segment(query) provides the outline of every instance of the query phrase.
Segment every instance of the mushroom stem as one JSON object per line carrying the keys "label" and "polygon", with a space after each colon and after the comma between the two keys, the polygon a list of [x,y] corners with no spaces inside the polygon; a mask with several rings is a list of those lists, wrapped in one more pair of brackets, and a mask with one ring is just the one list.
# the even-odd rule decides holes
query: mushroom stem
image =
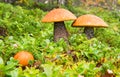
{"label": "mushroom stem", "polygon": [[68,37],[69,35],[65,26],[64,21],[60,21],[62,22],[54,22],[54,42],[56,42],[61,38],[63,38],[68,44]]}
{"label": "mushroom stem", "polygon": [[84,33],[85,33],[88,39],[90,39],[94,37],[94,28],[92,27],[85,27],[84,29]]}
{"label": "mushroom stem", "polygon": [[0,36],[6,36],[7,35],[6,32],[7,34],[7,29],[3,27],[0,27]]}

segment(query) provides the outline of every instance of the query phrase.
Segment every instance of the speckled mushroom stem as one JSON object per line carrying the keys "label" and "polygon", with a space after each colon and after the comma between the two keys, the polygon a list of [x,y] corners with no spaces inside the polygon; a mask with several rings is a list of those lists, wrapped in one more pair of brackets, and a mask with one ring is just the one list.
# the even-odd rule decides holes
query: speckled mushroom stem
{"label": "speckled mushroom stem", "polygon": [[68,37],[69,35],[65,26],[64,21],[60,21],[62,22],[54,22],[54,41],[56,42],[61,38],[63,38],[68,44]]}
{"label": "speckled mushroom stem", "polygon": [[4,38],[7,34],[7,29],[3,27],[0,27],[0,36],[4,36]]}
{"label": "speckled mushroom stem", "polygon": [[84,33],[85,33],[88,39],[90,39],[94,37],[94,28],[92,27],[85,27],[84,29]]}

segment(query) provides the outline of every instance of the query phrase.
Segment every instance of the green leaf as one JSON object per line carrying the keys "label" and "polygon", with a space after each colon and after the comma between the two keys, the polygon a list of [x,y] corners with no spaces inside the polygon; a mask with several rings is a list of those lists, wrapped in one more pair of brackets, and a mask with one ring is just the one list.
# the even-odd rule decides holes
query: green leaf
{"label": "green leaf", "polygon": [[46,64],[42,65],[42,66],[44,70],[44,72],[47,76],[48,77],[52,77],[53,70],[51,69],[53,69],[53,65],[51,64]]}
{"label": "green leaf", "polygon": [[0,58],[0,65],[4,65],[4,62],[1,56]]}
{"label": "green leaf", "polygon": [[18,65],[18,61],[13,58],[12,56],[10,59],[10,61],[8,61],[6,66],[5,67],[6,72],[7,71],[12,70]]}
{"label": "green leaf", "polygon": [[12,77],[19,77],[19,73],[18,69],[14,69],[16,70],[13,70],[8,74]]}
{"label": "green leaf", "polygon": [[4,70],[4,62],[1,56],[0,58],[0,71]]}

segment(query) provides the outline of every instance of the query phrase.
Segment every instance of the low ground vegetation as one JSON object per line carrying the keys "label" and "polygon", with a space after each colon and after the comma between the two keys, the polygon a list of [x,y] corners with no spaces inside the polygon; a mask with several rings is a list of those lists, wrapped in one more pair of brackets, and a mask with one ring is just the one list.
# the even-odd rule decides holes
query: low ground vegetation
{"label": "low ground vegetation", "polygon": [[[96,15],[100,17],[106,22],[108,23],[109,27],[107,28],[99,28],[95,29],[95,37],[89,40],[88,40],[83,32],[83,28],[79,28],[71,27],[72,21],[66,21],[65,24],[70,34],[69,40],[70,44],[71,45],[66,44],[62,38],[58,42],[54,43],[53,38],[53,23],[42,23],[41,20],[45,15],[47,12],[42,11],[40,8],[28,9],[24,7],[19,6],[15,6],[8,4],[0,3],[0,27],[4,27],[5,31],[3,34],[5,34],[5,36],[0,36],[0,77],[53,77],[78,77],[82,76],[87,77],[105,77],[105,75],[109,75],[109,77],[120,77],[120,11],[116,10],[112,11],[106,10],[102,8],[94,8],[87,10],[82,9],[81,7],[73,8],[69,8],[63,7],[67,9],[68,9],[74,13],[77,16],[90,13]],[[29,66],[23,67],[13,58],[16,53],[23,50],[28,51],[33,54],[34,58],[34,62],[29,62]]]}

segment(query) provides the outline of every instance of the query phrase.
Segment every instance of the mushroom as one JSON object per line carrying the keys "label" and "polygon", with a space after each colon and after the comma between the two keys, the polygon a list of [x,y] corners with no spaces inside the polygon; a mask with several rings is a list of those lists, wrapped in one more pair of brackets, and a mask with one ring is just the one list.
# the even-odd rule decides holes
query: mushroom
{"label": "mushroom", "polygon": [[58,41],[61,37],[62,38],[67,42],[68,42],[68,39],[69,33],[68,33],[64,23],[64,21],[71,20],[75,20],[76,18],[76,16],[69,11],[65,9],[61,8],[57,8],[52,10],[42,19],[42,22],[54,22],[54,42]]}
{"label": "mushroom", "polygon": [[73,27],[86,27],[84,29],[84,33],[85,33],[88,39],[90,39],[94,37],[94,27],[97,27],[95,28],[100,27],[108,27],[108,25],[99,17],[94,15],[88,14],[84,15],[83,15],[77,18],[72,24]]}

